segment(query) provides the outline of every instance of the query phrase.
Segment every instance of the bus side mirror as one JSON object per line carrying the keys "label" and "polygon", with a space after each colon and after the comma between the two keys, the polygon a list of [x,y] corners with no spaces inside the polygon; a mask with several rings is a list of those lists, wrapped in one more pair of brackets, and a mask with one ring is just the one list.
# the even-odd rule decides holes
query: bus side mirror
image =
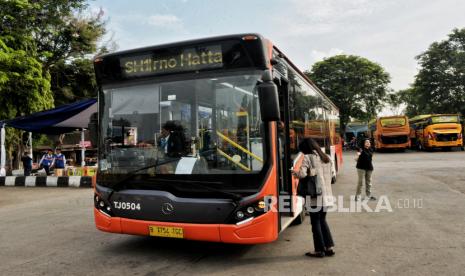
{"label": "bus side mirror", "polygon": [[89,137],[92,144],[95,148],[98,144],[98,115],[95,111],[95,113],[91,114],[88,126],[89,133]]}
{"label": "bus side mirror", "polygon": [[258,93],[261,109],[261,117],[263,122],[278,121],[280,120],[279,104],[278,93],[276,85],[271,81],[265,81],[258,85]]}

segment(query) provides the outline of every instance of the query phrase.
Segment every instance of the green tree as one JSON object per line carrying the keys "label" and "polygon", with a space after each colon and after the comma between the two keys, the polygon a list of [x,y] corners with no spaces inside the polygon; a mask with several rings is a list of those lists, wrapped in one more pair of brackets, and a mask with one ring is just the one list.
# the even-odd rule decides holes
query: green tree
{"label": "green tree", "polygon": [[102,11],[97,14],[89,14],[87,10],[88,5],[86,0],[38,0],[30,2],[25,0],[12,0],[10,1],[0,1],[0,35],[7,46],[13,49],[25,50],[28,54],[41,62],[44,73],[51,75],[51,89],[58,100],[57,104],[69,103],[83,97],[95,96],[95,83],[90,55],[94,54],[98,51],[97,43],[105,33]]}
{"label": "green tree", "polygon": [[95,77],[93,63],[90,59],[81,58],[79,59],[74,59],[68,62],[63,61],[59,62],[53,67],[52,74],[51,85],[54,90],[54,94],[55,105],[59,106],[85,98],[89,98],[96,97],[96,86],[97,86]]}
{"label": "green tree", "polygon": [[336,55],[314,64],[309,72],[306,72],[307,76],[338,106],[340,112],[341,126],[341,131],[344,131],[347,124],[352,117],[363,121],[368,121],[375,116],[381,110],[388,91],[388,85],[390,81],[390,76],[381,66],[365,58],[352,55]]}
{"label": "green tree", "polygon": [[[43,72],[41,63],[36,59],[23,50],[15,50],[7,47],[0,37],[0,107],[0,120],[12,118],[19,116],[28,114],[53,107],[53,96],[50,88],[49,75]],[[21,131],[15,129],[7,128],[6,131],[7,153],[11,162],[13,152],[15,148],[18,156],[22,150],[21,135]]]}
{"label": "green tree", "polygon": [[402,107],[403,109],[402,113],[410,117],[412,117],[420,113],[421,113],[421,109],[419,107],[416,103],[418,102],[417,94],[414,89],[415,88],[411,87],[406,89],[400,90],[394,93],[392,97],[396,99],[394,101],[388,100],[387,103],[392,106],[398,108]]}
{"label": "green tree", "polygon": [[465,28],[460,29],[454,29],[447,39],[439,42],[435,42],[431,44],[428,50],[416,57],[421,68],[415,78],[409,97],[405,99],[407,106],[407,110],[416,114],[423,113],[458,113],[465,114]]}
{"label": "green tree", "polygon": [[88,14],[87,10],[88,6],[86,0],[41,0],[37,9],[33,12],[37,19],[33,22],[34,29],[38,30],[33,33],[34,40],[37,44],[38,54],[40,59],[43,63],[45,70],[48,70],[51,76],[51,88],[54,93],[55,105],[61,105],[85,98],[96,97],[96,83],[93,69],[93,65],[90,55],[102,50],[105,51],[105,47],[98,49],[97,43],[105,33],[104,22],[101,17],[102,13],[96,14]]}
{"label": "green tree", "polygon": [[[104,23],[101,17],[102,13],[87,15],[88,4],[86,0],[0,0],[0,103],[2,107],[0,111],[0,120],[12,118],[50,108],[54,106],[54,98],[58,99],[57,104],[69,103],[83,97],[95,96],[95,81],[90,54],[97,52],[97,41],[105,34]],[[7,144],[13,147],[21,143],[21,132],[8,129]],[[11,158],[12,150],[9,146],[9,154]]]}

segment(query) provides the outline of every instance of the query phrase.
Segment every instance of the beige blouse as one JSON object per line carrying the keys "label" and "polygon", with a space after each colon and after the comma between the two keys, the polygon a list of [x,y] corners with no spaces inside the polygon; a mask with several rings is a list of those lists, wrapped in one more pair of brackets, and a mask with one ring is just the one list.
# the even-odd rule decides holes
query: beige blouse
{"label": "beige blouse", "polygon": [[316,198],[311,198],[311,206],[319,206],[328,207],[334,205],[334,200],[332,192],[331,182],[332,176],[331,170],[332,166],[332,162],[327,163],[323,163],[320,158],[317,154],[309,154],[305,155],[300,168],[296,175],[300,179],[307,177],[307,172],[310,168],[310,176],[316,175],[319,182],[322,188],[322,194]]}

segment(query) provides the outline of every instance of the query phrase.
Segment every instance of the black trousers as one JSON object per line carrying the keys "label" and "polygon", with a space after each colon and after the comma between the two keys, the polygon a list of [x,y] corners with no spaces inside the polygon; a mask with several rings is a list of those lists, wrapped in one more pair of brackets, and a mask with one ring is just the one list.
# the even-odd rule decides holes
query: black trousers
{"label": "black trousers", "polygon": [[314,248],[316,252],[321,252],[325,250],[325,248],[329,248],[334,246],[334,244],[329,227],[326,221],[326,212],[325,208],[321,207],[312,207],[313,210],[310,210],[310,215],[314,244]]}
{"label": "black trousers", "polygon": [[50,175],[50,166],[47,166],[44,165],[42,166],[44,170],[45,169],[47,176]]}
{"label": "black trousers", "polygon": [[24,176],[30,176],[32,169],[31,167],[24,167]]}

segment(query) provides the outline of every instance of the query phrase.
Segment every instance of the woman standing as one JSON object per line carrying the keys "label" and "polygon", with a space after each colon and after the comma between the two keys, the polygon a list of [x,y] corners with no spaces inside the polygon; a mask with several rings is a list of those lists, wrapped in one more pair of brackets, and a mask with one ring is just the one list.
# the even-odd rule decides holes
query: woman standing
{"label": "woman standing", "polygon": [[366,192],[366,196],[371,200],[376,200],[376,197],[371,195],[371,178],[373,170],[372,158],[373,156],[373,151],[371,147],[371,143],[369,139],[365,139],[362,147],[357,153],[357,159],[356,157],[357,162],[356,166],[358,174],[358,184],[355,199],[357,201],[361,199],[361,195],[363,183],[363,180],[365,180]]}
{"label": "woman standing", "polygon": [[305,155],[301,166],[298,172],[294,172],[294,175],[300,179],[305,178],[309,172],[312,175],[316,175],[317,187],[321,187],[321,194],[314,198],[307,197],[310,201],[310,210],[307,209],[310,213],[314,245],[314,251],[306,253],[305,255],[311,257],[318,257],[333,256],[335,253],[333,249],[334,244],[329,227],[326,221],[326,212],[328,207],[332,206],[333,202],[331,183],[331,160],[321,149],[319,145],[311,138],[305,138],[299,145],[299,150]]}

